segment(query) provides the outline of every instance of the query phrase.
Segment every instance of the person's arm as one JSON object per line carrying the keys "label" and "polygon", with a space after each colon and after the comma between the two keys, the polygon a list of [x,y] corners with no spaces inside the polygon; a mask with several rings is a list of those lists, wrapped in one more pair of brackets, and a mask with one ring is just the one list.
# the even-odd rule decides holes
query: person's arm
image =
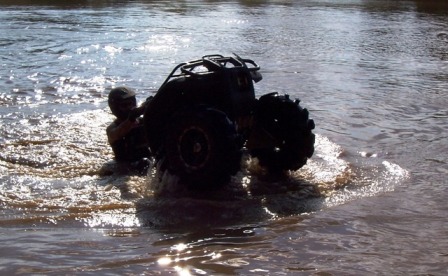
{"label": "person's arm", "polygon": [[119,124],[113,123],[107,127],[106,131],[108,139],[109,144],[111,145],[115,142],[123,137],[127,134],[128,134],[135,124],[135,121],[132,121],[128,119],[127,119]]}
{"label": "person's arm", "polygon": [[141,116],[144,113],[146,106],[153,97],[148,97],[146,101],[140,106],[130,111],[128,118],[122,122],[118,124],[116,123],[115,122],[108,126],[106,130],[109,144],[111,145],[115,142],[123,137],[135,126],[137,118]]}

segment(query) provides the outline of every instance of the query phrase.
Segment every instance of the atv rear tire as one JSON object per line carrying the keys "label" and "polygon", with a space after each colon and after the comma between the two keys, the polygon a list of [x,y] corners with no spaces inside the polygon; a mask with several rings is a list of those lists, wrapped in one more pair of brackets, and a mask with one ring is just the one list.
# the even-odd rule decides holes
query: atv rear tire
{"label": "atv rear tire", "polygon": [[288,170],[296,170],[304,166],[309,158],[313,155],[314,151],[315,135],[311,132],[314,127],[314,121],[309,118],[308,110],[301,107],[298,100],[294,101],[290,100],[288,95],[284,95],[280,96],[276,93],[271,93],[260,97],[255,114],[256,127],[261,128],[271,136],[275,142],[270,147],[253,149],[250,151],[252,156],[258,158],[260,165],[273,173],[277,173]]}
{"label": "atv rear tire", "polygon": [[238,136],[234,125],[223,112],[214,109],[204,108],[198,108],[181,112],[174,116],[172,122],[168,125],[167,134],[165,142],[165,148],[168,170],[179,177],[181,182],[193,188],[216,188],[226,183],[230,180],[230,176],[235,174],[240,169],[241,155],[241,149],[238,142]]}

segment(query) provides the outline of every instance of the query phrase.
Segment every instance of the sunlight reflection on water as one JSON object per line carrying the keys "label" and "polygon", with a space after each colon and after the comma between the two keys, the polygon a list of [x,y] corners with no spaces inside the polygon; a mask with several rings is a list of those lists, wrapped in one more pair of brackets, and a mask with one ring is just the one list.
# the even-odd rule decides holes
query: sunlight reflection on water
{"label": "sunlight reflection on water", "polygon": [[[447,32],[446,12],[442,7],[428,8],[438,1],[219,1],[187,1],[64,1],[53,4],[48,1],[15,1],[14,5],[0,4],[1,85],[0,98],[0,221],[3,250],[0,266],[4,274],[155,274],[306,274],[441,274],[447,270],[444,262],[446,243],[443,239],[446,219],[446,146]],[[264,81],[256,86],[257,95],[279,90],[301,99],[316,122],[316,152],[305,167],[279,178],[266,175],[254,159],[246,158],[240,171],[222,191],[206,194],[190,193],[178,185],[174,176],[158,176],[153,170],[146,176],[132,176],[114,163],[103,130],[113,118],[107,110],[107,93],[113,86],[124,84],[135,87],[141,99],[154,93],[174,65],[207,54],[234,52],[254,59],[261,65]]]}
{"label": "sunlight reflection on water", "polygon": [[[256,220],[260,218],[272,219],[288,215],[310,212],[343,203],[359,197],[370,196],[380,193],[393,190],[408,174],[397,165],[377,157],[373,154],[359,153],[362,157],[379,161],[371,166],[377,171],[372,175],[372,169],[366,171],[362,168],[357,168],[342,158],[344,152],[340,146],[332,142],[326,137],[317,134],[315,155],[305,167],[281,179],[269,179],[258,165],[257,160],[247,159],[242,171],[237,174],[223,191],[202,198],[189,192],[182,186],[177,184],[177,177],[167,174],[160,176],[155,169],[150,170],[148,175],[131,177],[114,173],[114,164],[107,161],[112,157],[103,132],[106,123],[111,117],[103,111],[89,111],[62,117],[41,118],[38,120],[22,119],[16,127],[1,130],[11,134],[10,141],[2,146],[8,149],[1,154],[0,168],[12,175],[17,175],[15,182],[2,192],[3,201],[10,206],[21,206],[26,209],[37,207],[45,212],[41,214],[24,214],[25,221],[36,216],[40,218],[46,214],[52,218],[44,219],[54,224],[64,222],[70,224],[71,218],[91,228],[152,226],[164,228],[173,225],[185,226],[195,221],[206,221],[213,224],[235,219],[245,221]],[[15,140],[17,132],[29,133],[29,137]],[[209,217],[209,212],[214,208],[219,217]],[[57,215],[61,212],[68,215]],[[60,176],[64,178],[55,181]]]}

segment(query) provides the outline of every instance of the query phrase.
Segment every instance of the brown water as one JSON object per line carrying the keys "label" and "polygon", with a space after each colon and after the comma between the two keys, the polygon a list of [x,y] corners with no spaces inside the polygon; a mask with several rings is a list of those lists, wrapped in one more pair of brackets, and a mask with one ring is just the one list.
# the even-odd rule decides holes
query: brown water
{"label": "brown water", "polygon": [[[2,275],[42,274],[49,275],[157,275],[161,274],[196,275],[238,274],[245,275],[446,275],[448,271],[447,171],[448,135],[448,10],[446,1],[363,1],[359,0],[257,1],[77,1],[52,4],[48,1],[0,1],[0,271]],[[106,141],[105,128],[113,118],[107,109],[106,96],[112,86],[124,84],[135,87],[141,100],[154,93],[175,64],[209,54],[231,55],[232,51],[261,64],[264,80],[255,86],[258,94],[279,90],[301,99],[316,122],[316,153],[305,167],[281,179],[268,178],[261,173],[255,161],[246,158],[240,173],[221,191],[194,194],[177,185],[174,176],[163,176],[161,182],[154,169],[145,176],[130,175],[111,161],[113,157]]]}

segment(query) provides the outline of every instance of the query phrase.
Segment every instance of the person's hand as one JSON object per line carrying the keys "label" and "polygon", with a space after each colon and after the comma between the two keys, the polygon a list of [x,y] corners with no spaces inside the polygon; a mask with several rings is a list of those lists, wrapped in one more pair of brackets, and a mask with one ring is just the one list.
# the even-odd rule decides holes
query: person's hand
{"label": "person's hand", "polygon": [[128,120],[133,122],[144,113],[142,111],[140,108],[135,108],[131,110],[128,115]]}
{"label": "person's hand", "polygon": [[153,98],[153,96],[151,96],[147,98],[146,99],[141,105],[139,108],[145,109]]}
{"label": "person's hand", "polygon": [[146,106],[154,97],[155,96],[151,96],[147,97],[144,103]]}
{"label": "person's hand", "polygon": [[153,97],[151,96],[147,98],[145,102],[142,103],[139,107],[132,109],[129,113],[128,118],[130,121],[134,121],[139,117],[144,114],[146,107],[150,101]]}

